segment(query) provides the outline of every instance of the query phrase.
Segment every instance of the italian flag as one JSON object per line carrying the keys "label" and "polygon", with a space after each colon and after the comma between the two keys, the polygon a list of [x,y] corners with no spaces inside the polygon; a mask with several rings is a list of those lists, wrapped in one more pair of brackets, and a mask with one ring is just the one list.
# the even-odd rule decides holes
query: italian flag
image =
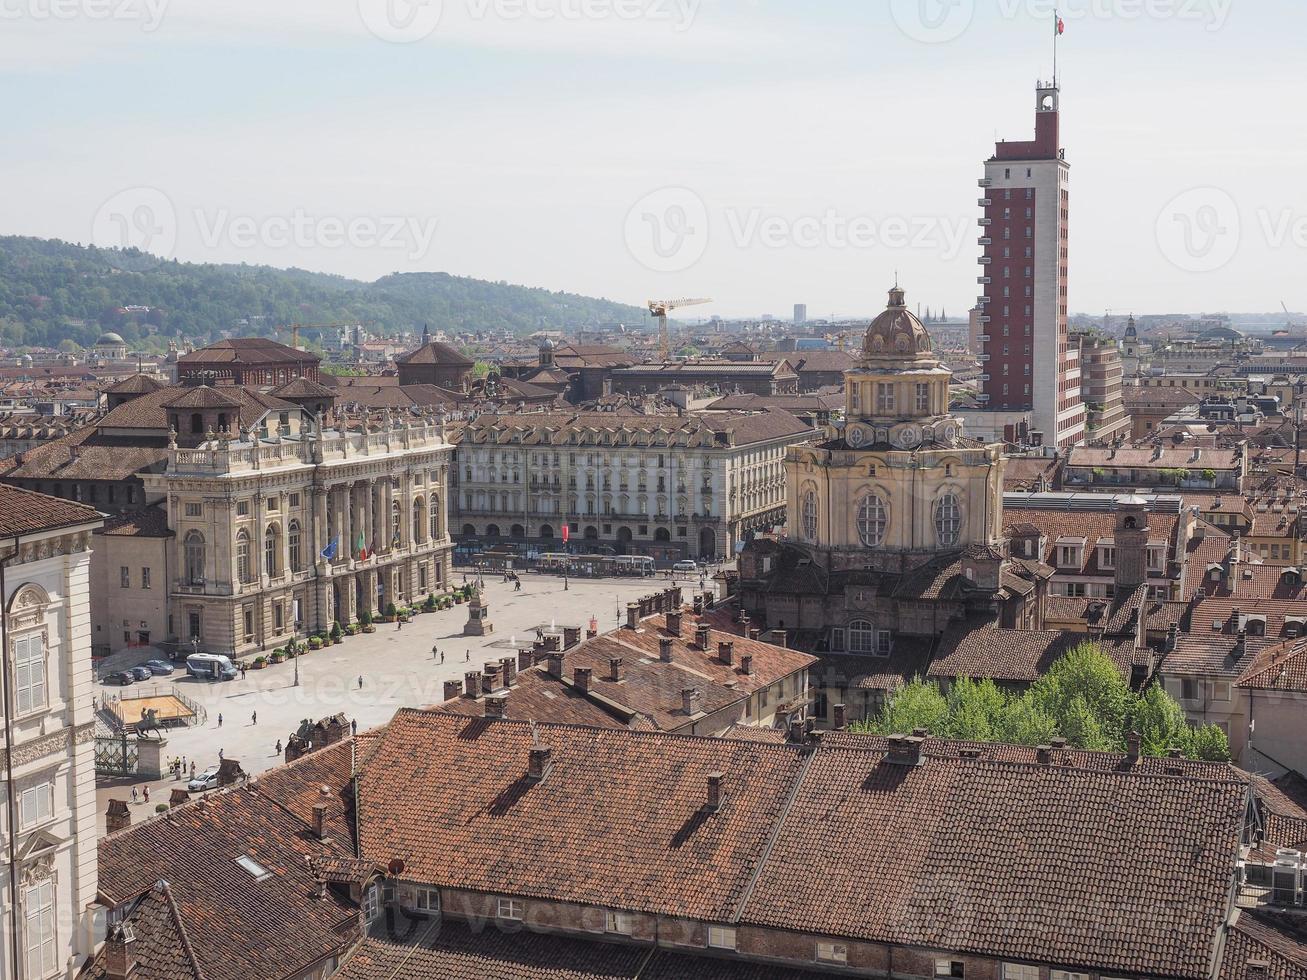
{"label": "italian flag", "polygon": [[358,536],[356,549],[358,558],[358,560],[365,560],[368,556],[368,552],[365,543],[364,535],[360,532]]}
{"label": "italian flag", "polygon": [[1065,32],[1065,21],[1059,16],[1055,14],[1055,31],[1057,36],[1062,36]]}

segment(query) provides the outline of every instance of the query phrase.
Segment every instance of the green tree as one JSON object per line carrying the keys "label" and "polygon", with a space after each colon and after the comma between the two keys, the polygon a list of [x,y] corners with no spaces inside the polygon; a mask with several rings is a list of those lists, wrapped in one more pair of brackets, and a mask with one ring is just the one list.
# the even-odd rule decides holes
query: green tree
{"label": "green tree", "polygon": [[977,741],[994,741],[999,739],[1004,728],[1003,718],[1007,710],[1008,699],[991,679],[976,681],[966,678],[959,678],[951,686],[946,700],[948,715],[942,728],[937,734],[957,739]]}
{"label": "green tree", "polygon": [[886,734],[907,733],[919,728],[933,733],[941,729],[948,715],[948,704],[935,683],[923,681],[919,678],[891,694],[879,718],[861,725],[861,730],[876,734]]}
{"label": "green tree", "polygon": [[1231,760],[1228,737],[1220,728],[1212,724],[1199,728],[1192,729],[1188,734],[1188,744],[1182,746],[1187,757],[1208,761],[1223,762]]}
{"label": "green tree", "polygon": [[1140,734],[1142,751],[1147,755],[1156,756],[1164,755],[1170,747],[1188,748],[1191,734],[1183,708],[1159,684],[1151,684],[1141,694],[1131,696],[1129,728]]}
{"label": "green tree", "polygon": [[1119,737],[1123,746],[1125,722],[1130,699],[1129,686],[1113,662],[1094,644],[1087,642],[1076,646],[1056,662],[1028,691],[1032,705],[1052,718],[1069,740],[1084,747],[1096,747],[1086,743],[1079,743],[1069,729],[1086,727],[1086,720],[1092,720],[1096,737],[1114,739]]}

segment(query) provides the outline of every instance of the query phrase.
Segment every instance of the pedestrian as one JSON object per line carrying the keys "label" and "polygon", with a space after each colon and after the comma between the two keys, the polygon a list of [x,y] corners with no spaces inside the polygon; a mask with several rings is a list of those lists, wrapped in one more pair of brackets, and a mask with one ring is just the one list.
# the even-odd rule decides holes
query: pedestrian
{"label": "pedestrian", "polygon": [[189,773],[191,778],[194,779],[196,775],[197,769],[196,764],[193,760],[190,765]]}
{"label": "pedestrian", "polygon": [[279,738],[276,743],[275,750],[276,755],[281,756],[283,752],[282,744]]}
{"label": "pedestrian", "polygon": [[224,750],[220,747],[218,751],[218,757],[221,763],[224,758]]}
{"label": "pedestrian", "polygon": [[357,735],[357,720],[351,720],[351,730],[353,735]]}
{"label": "pedestrian", "polygon": [[246,679],[246,668],[243,664],[240,670],[242,680]]}
{"label": "pedestrian", "polygon": [[139,802],[138,797],[138,792],[137,788],[133,785],[131,792],[131,801],[134,805]]}
{"label": "pedestrian", "polygon": [[465,654],[465,663],[470,662],[470,649],[468,649]]}
{"label": "pedestrian", "polygon": [[403,623],[402,617],[397,616],[396,619],[397,631],[401,631]]}
{"label": "pedestrian", "polygon": [[144,801],[147,805],[149,803],[150,795],[150,790],[148,784],[143,786],[143,795]]}
{"label": "pedestrian", "polygon": [[186,757],[183,755],[181,758],[181,768],[184,772],[187,768],[187,764]]}
{"label": "pedestrian", "polygon": [[358,688],[362,690],[364,681],[363,675],[359,675],[358,680]]}
{"label": "pedestrian", "polygon": [[217,719],[217,726],[222,728],[223,720],[223,715],[219,712]]}
{"label": "pedestrian", "polygon": [[440,663],[443,665],[445,662],[445,656],[443,652],[443,650],[440,654]]}
{"label": "pedestrian", "polygon": [[251,725],[257,725],[257,710],[252,713],[252,718]]}

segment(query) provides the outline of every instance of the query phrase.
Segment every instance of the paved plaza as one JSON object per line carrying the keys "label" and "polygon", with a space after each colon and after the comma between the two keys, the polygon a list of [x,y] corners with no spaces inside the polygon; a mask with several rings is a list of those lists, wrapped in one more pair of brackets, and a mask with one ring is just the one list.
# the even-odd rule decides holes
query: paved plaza
{"label": "paved plaza", "polygon": [[[168,730],[165,757],[183,756],[200,770],[219,761],[219,749],[252,776],[282,762],[276,742],[284,743],[304,718],[315,720],[341,711],[363,731],[388,722],[398,708],[432,705],[443,700],[443,681],[463,678],[465,671],[509,655],[532,642],[537,628],[572,626],[587,628],[593,616],[604,633],[625,620],[625,603],[671,584],[662,578],[569,579],[566,592],[561,577],[524,574],[520,593],[498,576],[487,576],[484,593],[495,632],[485,637],[463,637],[462,630],[467,618],[467,605],[418,616],[401,628],[380,622],[375,633],[346,637],[344,642],[227,682],[202,682],[186,676],[182,667],[170,678],[178,690],[205,708],[208,718],[202,726]],[[132,785],[142,789],[144,782],[101,780],[98,790],[97,810],[102,832],[105,811],[110,798],[129,799]],[[169,777],[150,785],[150,806],[142,801],[132,808],[134,819],[143,819],[181,783]],[[698,588],[699,577],[683,576],[675,582],[688,590]],[[104,696],[130,695],[131,688],[100,688]],[[443,662],[431,652],[434,645],[444,656]],[[294,684],[298,662],[299,686]]]}

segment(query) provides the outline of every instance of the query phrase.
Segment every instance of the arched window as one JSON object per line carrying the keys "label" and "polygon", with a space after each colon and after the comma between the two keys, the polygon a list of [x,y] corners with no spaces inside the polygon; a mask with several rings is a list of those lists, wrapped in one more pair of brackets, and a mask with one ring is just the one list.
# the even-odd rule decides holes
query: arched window
{"label": "arched window", "polygon": [[961,527],[961,512],[956,495],[947,492],[938,500],[935,510],[935,521],[938,543],[943,547],[953,547],[959,542]]}
{"label": "arched window", "polygon": [[816,540],[818,524],[818,511],[816,493],[812,490],[808,490],[803,494],[801,506],[802,531],[805,538],[811,541]]}
{"label": "arched window", "polygon": [[414,543],[420,542],[425,539],[425,533],[426,523],[424,511],[424,501],[420,496],[414,499],[413,508],[412,523]]}
{"label": "arched window", "polygon": [[431,539],[435,541],[440,539],[440,510],[439,499],[434,496],[430,500],[428,509],[429,511],[429,531]]}
{"label": "arched window", "polygon": [[884,539],[887,523],[887,511],[881,499],[876,494],[868,494],[862,498],[859,504],[856,519],[859,536],[863,545],[867,547],[879,547]]}
{"label": "arched window", "polygon": [[251,555],[250,550],[250,537],[247,531],[243,529],[238,532],[236,552],[237,562],[237,575],[240,582],[249,583],[252,579]]}
{"label": "arched window", "polygon": [[197,530],[192,530],[186,536],[184,543],[184,556],[186,579],[189,584],[196,585],[203,584],[205,577],[205,540],[203,534]]}
{"label": "arched window", "polygon": [[288,527],[288,540],[289,562],[291,571],[296,572],[302,570],[301,553],[301,531],[298,521],[292,520]]}
{"label": "arched window", "polygon": [[871,654],[876,652],[876,632],[872,624],[866,621],[858,620],[850,623],[848,629],[848,648],[851,653]]}
{"label": "arched window", "polygon": [[278,547],[278,532],[275,525],[270,525],[265,532],[265,548],[264,553],[266,574],[270,577],[274,577],[277,573],[278,565],[277,557]]}

